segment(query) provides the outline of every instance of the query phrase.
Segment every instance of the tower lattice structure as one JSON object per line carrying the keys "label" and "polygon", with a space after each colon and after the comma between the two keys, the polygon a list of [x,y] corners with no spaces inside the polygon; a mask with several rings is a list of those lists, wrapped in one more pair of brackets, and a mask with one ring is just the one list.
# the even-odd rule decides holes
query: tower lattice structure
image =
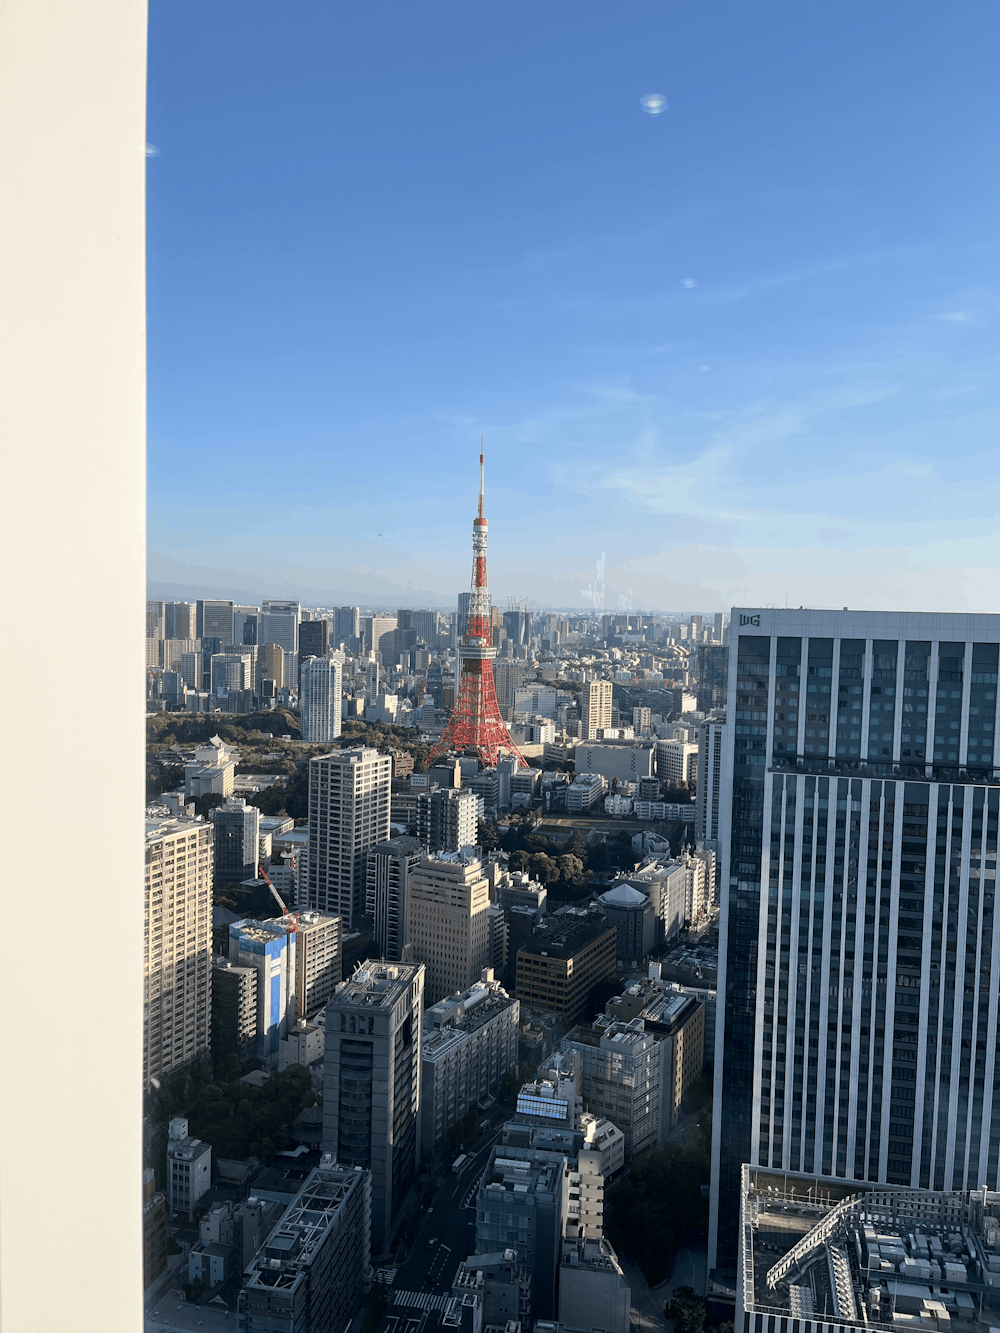
{"label": "tower lattice structure", "polygon": [[473,566],[470,599],[464,637],[459,649],[460,674],[456,700],[450,720],[431,754],[429,762],[450,750],[461,752],[474,751],[484,766],[495,767],[500,751],[505,751],[522,767],[527,767],[526,762],[512,739],[504,721],[497,701],[492,662],[497,653],[492,643],[491,611],[487,580],[486,550],[488,525],[484,513],[484,456],[481,451],[478,513],[473,523]]}

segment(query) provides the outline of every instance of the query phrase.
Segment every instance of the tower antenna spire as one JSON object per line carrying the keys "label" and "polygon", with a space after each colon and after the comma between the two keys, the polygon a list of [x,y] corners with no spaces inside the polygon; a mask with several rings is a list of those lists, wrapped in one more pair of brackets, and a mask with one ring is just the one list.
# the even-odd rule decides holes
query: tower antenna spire
{"label": "tower antenna spire", "polygon": [[512,739],[498,704],[493,669],[496,648],[493,643],[492,610],[488,588],[486,559],[488,526],[484,513],[484,436],[481,436],[478,514],[473,523],[473,569],[465,616],[464,634],[459,647],[460,667],[457,695],[450,720],[429,757],[429,763],[447,751],[474,752],[485,766],[495,767],[501,753],[507,753],[519,768],[527,765]]}

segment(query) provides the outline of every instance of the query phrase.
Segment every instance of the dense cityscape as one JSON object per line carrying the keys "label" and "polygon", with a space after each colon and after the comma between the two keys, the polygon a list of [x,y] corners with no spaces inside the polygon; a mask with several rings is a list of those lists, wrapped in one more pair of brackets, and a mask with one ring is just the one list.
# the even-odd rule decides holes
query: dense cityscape
{"label": "dense cityscape", "polygon": [[493,607],[487,585],[482,458],[471,584],[452,611],[194,601],[148,603],[144,1236],[149,1327],[273,1330],[444,1328],[622,1333],[672,1324],[681,1333],[769,1319],[990,1328],[1000,1252],[1000,1104],[994,1107],[998,1024],[994,900],[998,812],[994,748],[1000,620],[996,617],[761,608],[703,617]]}

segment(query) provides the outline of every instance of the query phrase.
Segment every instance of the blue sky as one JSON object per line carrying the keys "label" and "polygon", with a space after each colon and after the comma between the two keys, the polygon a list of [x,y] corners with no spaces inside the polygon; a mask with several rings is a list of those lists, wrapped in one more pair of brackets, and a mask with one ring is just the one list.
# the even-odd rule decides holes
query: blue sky
{"label": "blue sky", "polygon": [[[158,591],[238,590],[407,605],[450,602],[469,582],[479,434],[486,434],[491,591],[545,604],[709,611],[742,603],[996,611],[1000,513],[1000,279],[998,125],[1000,109],[1000,11],[993,3],[855,3],[536,0],[500,4],[234,0],[151,0],[149,158],[149,580]],[[638,99],[655,91],[667,98],[663,114],[646,115]]]}

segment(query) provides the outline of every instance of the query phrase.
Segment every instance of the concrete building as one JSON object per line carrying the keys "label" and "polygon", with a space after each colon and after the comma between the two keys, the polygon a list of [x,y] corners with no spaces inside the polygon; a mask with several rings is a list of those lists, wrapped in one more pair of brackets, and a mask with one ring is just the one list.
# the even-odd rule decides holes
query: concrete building
{"label": "concrete building", "polygon": [[658,779],[688,783],[696,780],[698,760],[698,745],[678,740],[658,740],[655,749],[656,773]]}
{"label": "concrete building", "polygon": [[370,848],[366,860],[366,913],[373,921],[373,945],[380,957],[393,961],[400,960],[406,940],[409,877],[423,858],[424,848],[419,839],[401,835]]}
{"label": "concrete building", "polygon": [[[263,644],[273,644],[282,648],[285,653],[294,654],[298,652],[298,630],[301,612],[300,603],[296,601],[271,599],[263,601],[258,621],[258,643]],[[285,683],[295,684],[294,680]]]}
{"label": "concrete building", "polygon": [[605,1181],[615,1178],[625,1167],[625,1137],[621,1130],[611,1121],[605,1117],[596,1116],[588,1112],[583,1112],[579,1117],[579,1126],[584,1135],[588,1149],[598,1155],[600,1172]]}
{"label": "concrete building", "polygon": [[391,757],[365,747],[353,747],[309,760],[308,908],[339,916],[350,930],[365,910],[366,882],[366,859],[369,849],[389,838]]}
{"label": "concrete building", "polygon": [[721,903],[719,996],[715,1067],[713,1197],[708,1264],[725,1276],[736,1273],[742,1164],[923,1189],[995,1189],[1000,1181],[1000,1100],[993,1075],[1000,991],[995,982],[993,880],[1000,799],[997,783],[996,724],[1000,616],[754,609],[734,609],[719,821]]}
{"label": "concrete building", "polygon": [[601,1029],[579,1026],[560,1045],[561,1053],[578,1053],[581,1063],[580,1090],[585,1110],[596,1117],[606,1118],[621,1130],[624,1137],[626,1158],[630,1160],[644,1149],[662,1142],[664,1052],[655,1035],[646,1031],[642,1019],[636,1018],[627,1023],[611,1022]]}
{"label": "concrete building", "polygon": [[627,782],[637,782],[652,775],[654,771],[654,747],[651,743],[639,741],[617,743],[605,740],[578,743],[575,750],[575,767],[577,776],[594,773],[599,773],[610,783],[616,779]]}
{"label": "concrete building", "polygon": [[174,1118],[169,1121],[166,1157],[166,1192],[167,1206],[171,1212],[193,1218],[198,1202],[211,1186],[211,1145],[189,1136],[187,1118]]}
{"label": "concrete building", "polygon": [[143,1284],[146,1289],[165,1271],[167,1265],[168,1223],[168,1213],[165,1196],[155,1190],[155,1173],[153,1168],[144,1168],[143,1175]]}
{"label": "concrete building", "polygon": [[186,602],[167,602],[165,606],[164,633],[165,639],[192,640],[197,638],[197,617],[195,604]]}
{"label": "concrete building", "polygon": [[[802,1333],[819,1333],[833,1325],[844,1333],[881,1328],[957,1328],[969,1333],[985,1333],[1000,1324],[1000,1299],[997,1276],[1000,1271],[1000,1221],[997,1194],[986,1190],[937,1191],[860,1181],[847,1184],[842,1178],[743,1165],[741,1172],[741,1261],[737,1276],[735,1310],[737,1326],[749,1333],[794,1326]],[[710,1282],[709,1299],[718,1289]]]}
{"label": "concrete building", "polygon": [[217,794],[227,798],[233,794],[236,763],[235,754],[218,736],[214,736],[208,745],[196,747],[194,760],[185,763],[185,801],[192,801],[201,796]]}
{"label": "concrete building", "polygon": [[580,693],[581,733],[582,740],[590,740],[595,739],[599,728],[610,728],[612,724],[612,702],[613,686],[611,681],[592,681],[584,685]]}
{"label": "concrete building", "polygon": [[295,1016],[295,934],[288,921],[244,919],[229,925],[229,959],[235,966],[254,969],[257,977],[257,1006],[256,1011],[257,1041],[256,1058],[277,1064],[280,1041],[286,1035]]}
{"label": "concrete building", "polygon": [[285,1333],[314,1333],[318,1330],[340,1330],[348,1328],[370,1283],[372,1183],[369,1171],[339,1164],[327,1157],[312,1171],[245,1274],[238,1305],[240,1333],[271,1333],[278,1327]]}
{"label": "concrete building", "polygon": [[568,1165],[565,1154],[527,1148],[498,1145],[493,1151],[477,1192],[476,1253],[496,1253],[508,1246],[515,1247],[531,1286],[531,1318],[536,1319],[553,1318],[556,1311],[556,1286],[568,1192],[566,1184]]}
{"label": "concrete building", "polygon": [[372,1254],[377,1257],[390,1246],[398,1213],[416,1172],[419,1155],[420,1068],[424,970],[421,965],[368,961],[360,965],[350,979],[342,983],[325,1010],[324,1110],[323,1147],[343,1165],[362,1167],[372,1172]]}
{"label": "concrete building", "polygon": [[514,689],[513,712],[548,718],[555,718],[557,691],[555,687],[539,685],[529,685]]}
{"label": "concrete building", "polygon": [[648,895],[626,881],[621,881],[597,897],[598,902],[604,910],[608,923],[614,926],[617,932],[616,953],[618,958],[627,961],[646,959],[656,943],[656,917],[651,899]]}
{"label": "concrete building", "polygon": [[333,995],[342,978],[342,947],[340,918],[312,911],[303,911],[298,917],[295,935],[295,1016],[299,1020],[313,1017]]}
{"label": "concrete building", "polygon": [[145,837],[145,930],[143,1022],[143,1088],[149,1090],[151,1077],[160,1080],[171,1071],[209,1049],[211,995],[212,854],[211,826],[199,818],[171,817],[153,806],[147,813]]}
{"label": "concrete building", "polygon": [[[222,644],[231,644],[233,640],[233,601],[205,599],[196,601],[195,632],[193,636],[201,640],[215,638]],[[176,634],[175,637],[184,637]]]}
{"label": "concrete building", "polygon": [[213,1052],[220,1055],[236,1055],[241,1062],[253,1059],[257,1049],[257,1000],[258,978],[256,969],[234,965],[227,957],[213,956],[211,980],[212,989],[211,1026],[211,1044]]}
{"label": "concrete building", "polygon": [[233,691],[240,691],[252,688],[253,683],[252,660],[250,654],[244,655],[233,652],[212,654],[209,659],[209,691],[216,696]]}
{"label": "concrete building", "polygon": [[281,1042],[279,1050],[279,1071],[294,1065],[308,1067],[323,1059],[325,1050],[325,1025],[319,1022],[311,1023],[305,1020],[300,1019],[295,1022]]}
{"label": "concrete building", "polygon": [[531,1283],[516,1249],[508,1246],[494,1253],[476,1253],[460,1263],[452,1284],[452,1294],[461,1297],[469,1291],[481,1296],[482,1322],[483,1333],[517,1333],[530,1326]]}
{"label": "concrete building", "polygon": [[486,968],[481,979],[460,995],[448,997],[424,1012],[421,1067],[421,1151],[426,1157],[443,1144],[448,1130],[465,1116],[468,1110],[496,1096],[503,1078],[509,1073],[516,1072],[520,1006],[493,978],[492,969]]}
{"label": "concrete building", "polygon": [[310,658],[318,658],[323,659],[327,657],[330,645],[329,637],[330,625],[328,619],[319,618],[300,621],[298,647],[300,683],[301,690],[301,674],[306,661]]}
{"label": "concrete building", "polygon": [[566,813],[584,813],[588,811],[603,798],[607,790],[607,780],[598,773],[582,774],[577,775],[566,791]]}
{"label": "concrete building", "polygon": [[574,911],[533,927],[531,938],[517,950],[515,993],[526,1008],[562,1014],[575,1020],[585,1011],[591,989],[600,981],[615,977],[617,930],[602,917]]}
{"label": "concrete building", "polygon": [[478,804],[476,792],[449,787],[427,792],[418,792],[415,805],[415,837],[431,853],[460,851],[463,846],[477,845],[478,839]]}
{"label": "concrete building", "polygon": [[653,1034],[659,1041],[663,1052],[661,1094],[661,1140],[679,1124],[682,1103],[694,1081],[701,1075],[704,1066],[705,1006],[700,999],[675,990],[666,988],[650,998],[640,1015],[644,1030]]}
{"label": "concrete building", "polygon": [[630,1333],[631,1292],[614,1250],[608,1241],[602,1237],[567,1240],[563,1243],[559,1273],[558,1322],[568,1329],[606,1333]]}
{"label": "concrete building", "polygon": [[699,728],[696,808],[695,813],[695,839],[715,845],[719,837],[719,805],[721,788],[722,766],[726,723],[724,717],[707,719]]}
{"label": "concrete building", "polygon": [[689,886],[689,873],[687,865],[682,859],[655,855],[646,858],[628,880],[633,887],[649,895],[658,921],[658,941],[667,942],[682,930],[687,919],[687,910]]}
{"label": "concrete building", "polygon": [[299,697],[302,740],[316,743],[332,741],[341,735],[342,662],[324,656],[308,658],[300,667]]}
{"label": "concrete building", "polygon": [[272,681],[275,690],[280,691],[286,683],[285,676],[285,650],[280,646],[267,640],[259,644],[257,662],[256,679],[255,684],[259,687],[264,680]]}
{"label": "concrete building", "polygon": [[414,961],[424,964],[426,970],[425,991],[427,1003],[432,1004],[445,997],[463,993],[480,977],[489,960],[489,883],[474,848],[460,852],[443,852],[425,857],[410,873],[408,882],[407,945],[412,949]]}
{"label": "concrete building", "polygon": [[238,884],[257,875],[261,835],[260,828],[260,813],[257,807],[240,798],[231,797],[208,813],[213,826],[214,882],[216,887]]}

